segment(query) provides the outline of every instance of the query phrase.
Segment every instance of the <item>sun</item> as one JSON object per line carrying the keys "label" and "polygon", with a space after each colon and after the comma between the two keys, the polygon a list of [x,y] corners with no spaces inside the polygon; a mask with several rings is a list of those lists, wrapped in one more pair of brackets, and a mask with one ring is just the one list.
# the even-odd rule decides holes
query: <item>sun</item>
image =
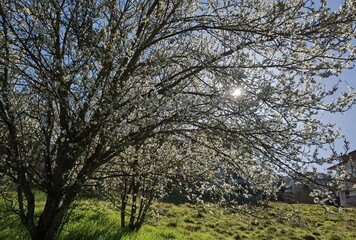
{"label": "sun", "polygon": [[241,88],[235,88],[232,93],[232,96],[237,97],[241,96],[243,92]]}

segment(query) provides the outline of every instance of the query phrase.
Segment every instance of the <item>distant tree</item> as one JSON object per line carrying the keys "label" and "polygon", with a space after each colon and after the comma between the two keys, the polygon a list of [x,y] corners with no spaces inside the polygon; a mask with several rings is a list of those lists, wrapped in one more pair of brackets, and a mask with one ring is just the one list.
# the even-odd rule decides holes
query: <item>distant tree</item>
{"label": "distant tree", "polygon": [[[99,168],[130,149],[135,149],[149,138],[174,135],[196,140],[201,146],[205,145],[214,150],[221,166],[230,166],[269,194],[273,189],[266,186],[274,172],[298,172],[309,163],[323,163],[313,150],[333,143],[341,135],[329,124],[325,124],[319,119],[322,112],[338,112],[347,110],[355,101],[353,89],[336,97],[338,85],[328,88],[323,78],[339,74],[342,69],[351,67],[355,57],[355,31],[356,7],[354,1],[345,1],[336,12],[331,12],[325,0],[317,4],[308,0],[263,1],[211,0],[206,1],[194,0],[76,0],[0,0],[0,172],[4,182],[11,181],[17,193],[17,213],[33,239],[55,239],[70,207],[88,181]],[[35,215],[35,190],[46,192],[47,200],[38,219]],[[224,152],[225,144],[230,144],[229,155]],[[194,166],[204,164],[192,161]]]}
{"label": "distant tree", "polygon": [[[143,144],[133,147],[129,147],[111,161],[103,165],[91,178],[87,185],[94,188],[95,192],[99,193],[114,204],[115,209],[120,210],[121,220],[121,227],[133,230],[137,230],[141,227],[154,200],[162,197],[165,193],[165,187],[167,187],[167,183],[173,180],[177,182],[179,176],[177,170],[184,166],[184,161],[186,157],[179,153],[179,145],[175,145],[171,142],[166,140],[148,139]],[[125,221],[128,217],[128,222]]]}

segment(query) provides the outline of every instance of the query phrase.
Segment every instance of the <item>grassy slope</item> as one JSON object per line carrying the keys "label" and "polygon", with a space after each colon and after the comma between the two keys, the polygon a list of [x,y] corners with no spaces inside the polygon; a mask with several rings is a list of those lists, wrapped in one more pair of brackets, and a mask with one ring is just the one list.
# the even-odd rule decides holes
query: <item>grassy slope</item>
{"label": "grassy slope", "polygon": [[[96,202],[92,200],[81,200],[71,215],[70,223],[66,224],[60,237],[61,240],[97,239],[107,240],[112,239],[136,240],[185,239],[265,239],[303,239],[307,240],[320,239],[336,240],[341,239],[356,239],[356,209],[344,209],[340,212],[333,208],[329,209],[334,213],[328,213],[321,207],[317,205],[294,205],[278,203],[273,203],[266,209],[251,213],[254,217],[232,212],[228,213],[221,208],[196,206],[185,204],[180,206],[163,203],[156,203],[154,207],[155,213],[138,233],[128,234],[119,229],[119,214],[111,209],[109,203],[102,201]],[[0,239],[29,239],[20,222],[11,223],[16,219],[10,217],[0,219]]]}

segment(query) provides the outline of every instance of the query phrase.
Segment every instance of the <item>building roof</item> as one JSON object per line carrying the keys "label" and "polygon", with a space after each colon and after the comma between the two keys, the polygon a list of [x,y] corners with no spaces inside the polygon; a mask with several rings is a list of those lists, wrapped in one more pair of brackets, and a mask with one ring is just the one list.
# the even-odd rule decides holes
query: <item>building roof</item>
{"label": "building roof", "polygon": [[344,155],[340,156],[340,160],[341,160],[339,163],[328,168],[328,170],[337,170],[338,167],[344,165],[350,161],[351,160],[356,161],[356,150],[353,151],[348,153]]}

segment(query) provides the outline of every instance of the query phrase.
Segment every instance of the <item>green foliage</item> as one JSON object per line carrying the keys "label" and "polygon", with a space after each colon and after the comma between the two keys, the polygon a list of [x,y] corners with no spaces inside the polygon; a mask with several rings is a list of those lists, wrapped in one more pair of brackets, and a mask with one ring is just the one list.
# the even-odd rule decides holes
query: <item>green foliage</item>
{"label": "green foliage", "polygon": [[[129,240],[186,240],[205,239],[209,240],[222,239],[247,239],[316,240],[328,239],[333,240],[350,240],[356,238],[356,222],[355,217],[356,209],[344,209],[340,211],[332,206],[327,213],[320,205],[271,203],[267,207],[251,210],[248,215],[214,206],[203,206],[188,204],[177,205],[158,202],[153,205],[154,210],[147,222],[139,231],[133,233],[120,228],[120,217],[118,212],[113,210],[108,202],[84,199],[77,202],[71,214],[68,222],[64,227],[59,240],[85,240],[89,239],[108,240],[118,239]],[[0,239],[30,239],[15,215],[0,218]],[[45,197],[37,194],[37,199],[41,205]],[[3,210],[4,203],[1,199],[0,206]]]}

